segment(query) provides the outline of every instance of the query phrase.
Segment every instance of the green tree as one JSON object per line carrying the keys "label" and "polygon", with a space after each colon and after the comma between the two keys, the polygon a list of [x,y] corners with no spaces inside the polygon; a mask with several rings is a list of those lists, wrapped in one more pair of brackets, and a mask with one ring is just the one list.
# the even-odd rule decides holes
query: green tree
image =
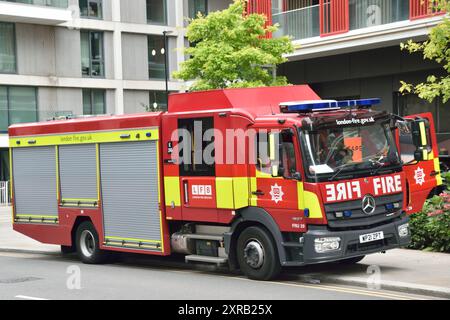
{"label": "green tree", "polygon": [[[420,98],[431,102],[436,98],[441,98],[445,104],[450,98],[450,20],[445,16],[442,22],[430,30],[429,38],[425,42],[417,43],[410,40],[405,44],[401,43],[401,49],[406,50],[410,53],[422,53],[424,58],[441,64],[447,73],[445,76],[438,76],[432,75],[428,76],[426,82],[421,83],[414,85],[401,81],[400,93],[416,93]],[[450,13],[450,1],[446,0],[436,0],[430,1],[432,7],[429,9],[435,12],[443,10]]]}
{"label": "green tree", "polygon": [[287,85],[287,79],[283,77],[274,77],[272,70],[278,65],[288,60],[282,54],[291,53],[294,49],[289,37],[270,38],[264,37],[268,33],[272,33],[277,30],[277,26],[266,26],[266,16],[258,14],[245,15],[246,0],[235,0],[228,9],[211,13],[207,16],[199,15],[191,21],[187,29],[187,39],[196,45],[184,49],[185,54],[189,55],[190,59],[182,63],[180,71],[174,73],[173,77],[186,81],[193,80],[194,82],[190,89],[194,91],[224,88],[253,87]]}

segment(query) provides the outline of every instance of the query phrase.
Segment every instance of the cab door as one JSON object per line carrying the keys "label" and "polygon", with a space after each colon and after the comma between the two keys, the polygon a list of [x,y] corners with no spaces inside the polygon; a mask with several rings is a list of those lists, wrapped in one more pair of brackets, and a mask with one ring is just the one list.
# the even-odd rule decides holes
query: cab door
{"label": "cab door", "polygon": [[250,199],[251,205],[263,208],[271,214],[282,230],[287,231],[302,231],[298,229],[304,229],[303,214],[300,210],[299,196],[303,196],[303,183],[300,182],[299,157],[299,147],[297,139],[292,130],[271,130],[261,129],[256,136],[256,163],[252,164],[253,174]]}
{"label": "cab door", "polygon": [[[408,214],[412,214],[421,211],[426,200],[434,189],[442,184],[439,160],[439,154],[433,117],[431,113],[426,113],[404,117],[408,120],[399,130],[399,142],[401,157],[404,164],[404,171],[406,176],[408,189],[406,210]],[[417,161],[417,152],[421,153],[421,160]],[[416,149],[418,144],[420,145],[420,150]],[[419,121],[416,125],[413,121]]]}

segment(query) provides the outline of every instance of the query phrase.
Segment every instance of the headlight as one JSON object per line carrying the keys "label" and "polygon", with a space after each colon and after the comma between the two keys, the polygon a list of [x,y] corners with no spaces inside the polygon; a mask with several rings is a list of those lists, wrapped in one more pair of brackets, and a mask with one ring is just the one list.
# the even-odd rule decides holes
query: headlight
{"label": "headlight", "polygon": [[331,237],[327,238],[319,238],[315,239],[315,251],[318,253],[323,253],[332,251],[336,251],[340,249],[340,246],[341,238],[337,237]]}
{"label": "headlight", "polygon": [[410,232],[409,231],[409,223],[405,224],[404,224],[398,227],[398,233],[401,238],[407,237],[408,236]]}

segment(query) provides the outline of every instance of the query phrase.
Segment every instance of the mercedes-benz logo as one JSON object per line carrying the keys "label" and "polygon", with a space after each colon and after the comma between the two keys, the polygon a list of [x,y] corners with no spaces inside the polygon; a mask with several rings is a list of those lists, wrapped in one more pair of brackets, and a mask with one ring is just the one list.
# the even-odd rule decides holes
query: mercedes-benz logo
{"label": "mercedes-benz logo", "polygon": [[374,213],[376,209],[376,203],[375,198],[371,195],[367,195],[363,198],[362,203],[362,210],[365,214],[369,215]]}

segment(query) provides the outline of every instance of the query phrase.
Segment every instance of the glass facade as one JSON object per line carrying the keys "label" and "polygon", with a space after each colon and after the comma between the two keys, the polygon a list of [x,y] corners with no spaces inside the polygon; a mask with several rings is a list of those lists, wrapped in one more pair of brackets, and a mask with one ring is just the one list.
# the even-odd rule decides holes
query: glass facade
{"label": "glass facade", "polygon": [[105,90],[97,89],[83,89],[83,115],[102,115],[106,113]]}
{"label": "glass facade", "polygon": [[150,110],[153,111],[167,111],[167,96],[165,91],[150,91],[150,101],[149,99],[150,105]]}
{"label": "glass facade", "polygon": [[[7,0],[5,1],[12,2],[28,4],[43,6],[48,6],[62,8],[67,8],[68,6],[68,0]],[[2,0],[0,1],[4,1],[6,0]]]}
{"label": "glass facade", "polygon": [[409,1],[401,0],[349,0],[349,8],[350,30],[351,30],[374,26],[407,20],[409,19]]}
{"label": "glass facade", "polygon": [[282,3],[275,1],[273,2],[272,15],[273,24],[279,23],[279,30],[275,33],[275,37],[288,35],[295,40],[303,39],[318,36],[320,35],[319,14],[319,0],[290,0]]}
{"label": "glass facade", "polygon": [[207,0],[189,0],[188,4],[189,14],[189,18],[193,19],[197,17],[198,13],[200,13],[204,16],[206,16],[208,12],[208,4]]}
{"label": "glass facade", "polygon": [[35,122],[38,120],[37,111],[37,89],[33,87],[0,86],[0,132],[7,132],[9,126],[13,124],[31,122]]}
{"label": "glass facade", "polygon": [[79,0],[80,14],[81,17],[91,18],[102,19],[103,15],[103,9],[102,4],[103,6],[102,0]]}
{"label": "glass facade", "polygon": [[104,77],[104,65],[103,34],[102,32],[86,31],[81,31],[81,53],[82,75],[89,77]]}
{"label": "glass facade", "polygon": [[155,24],[166,25],[167,23],[167,5],[166,0],[148,0],[146,1],[147,7],[147,22],[150,24]]}
{"label": "glass facade", "polygon": [[165,79],[165,55],[164,36],[157,36],[149,35],[148,38],[148,51],[149,73],[149,79]]}
{"label": "glass facade", "polygon": [[0,22],[0,73],[16,73],[16,59],[15,36],[15,31],[14,24],[10,23],[4,23]]}
{"label": "glass facade", "polygon": [[9,174],[10,176],[9,169],[9,150],[7,149],[0,149],[0,181],[9,181]]}

